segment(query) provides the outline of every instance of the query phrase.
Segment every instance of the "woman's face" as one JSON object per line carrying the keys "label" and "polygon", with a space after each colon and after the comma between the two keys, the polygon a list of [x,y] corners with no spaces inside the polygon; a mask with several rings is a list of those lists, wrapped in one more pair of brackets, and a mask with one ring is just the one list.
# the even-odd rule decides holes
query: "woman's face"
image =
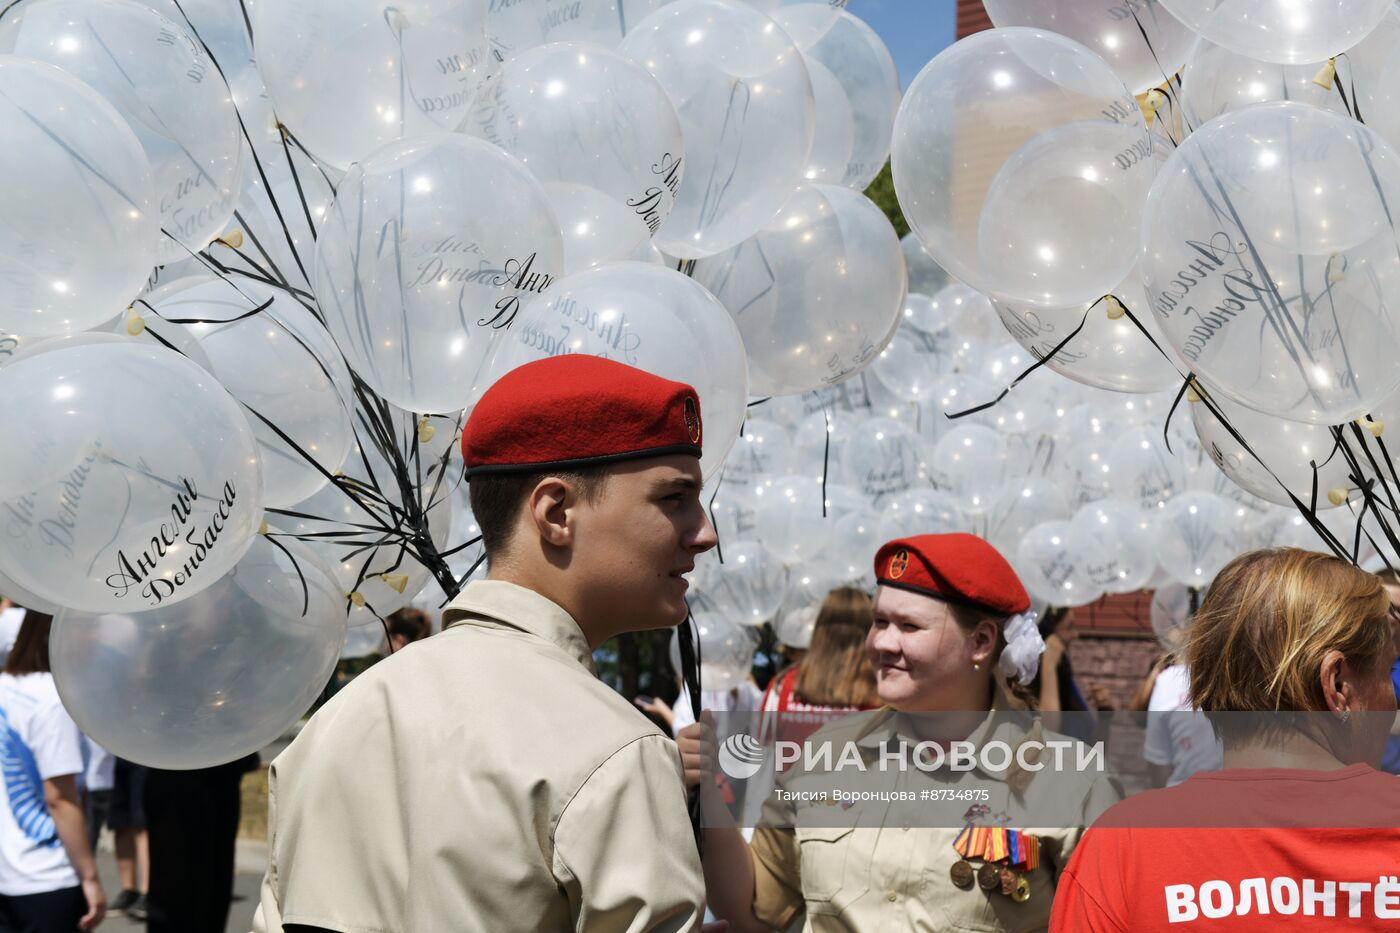
{"label": "woman's face", "polygon": [[900,589],[880,587],[874,605],[874,619],[866,643],[881,702],[903,711],[986,709],[989,687],[990,661],[997,634],[995,624],[986,621],[969,633],[957,622],[946,602]]}

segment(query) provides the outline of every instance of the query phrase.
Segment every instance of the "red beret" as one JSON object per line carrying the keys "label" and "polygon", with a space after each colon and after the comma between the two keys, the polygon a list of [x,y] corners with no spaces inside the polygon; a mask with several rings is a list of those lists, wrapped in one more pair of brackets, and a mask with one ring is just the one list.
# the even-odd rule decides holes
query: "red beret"
{"label": "red beret", "polygon": [[1009,616],[1025,612],[1030,607],[1030,599],[1023,585],[1010,565],[996,549],[978,536],[962,533],[917,536],[893,540],[882,546],[875,557],[875,574],[879,585],[894,587],[953,602],[966,604],[994,613]]}
{"label": "red beret", "polygon": [[702,425],[698,396],[691,386],[665,379],[621,363],[590,355],[570,354],[530,362],[508,372],[486,390],[470,415],[461,440],[467,475],[576,468],[631,459],[677,454],[701,457]]}

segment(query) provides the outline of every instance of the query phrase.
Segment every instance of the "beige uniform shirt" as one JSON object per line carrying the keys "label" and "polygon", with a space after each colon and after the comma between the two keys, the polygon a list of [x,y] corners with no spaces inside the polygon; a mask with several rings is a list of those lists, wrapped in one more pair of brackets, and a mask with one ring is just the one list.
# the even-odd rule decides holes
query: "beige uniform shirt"
{"label": "beige uniform shirt", "polygon": [[[926,808],[935,804],[859,803],[847,810],[829,800],[782,800],[771,794],[751,843],[755,875],[755,914],[776,929],[786,929],[803,908],[809,933],[832,931],[965,931],[1023,933],[1047,930],[1056,880],[1086,826],[1123,795],[1116,781],[1102,773],[1072,774],[1022,771],[1014,764],[1007,772],[880,771],[875,762],[887,742],[903,740],[911,747],[919,741],[895,712],[853,715],[819,731],[808,743],[832,742],[838,751],[848,739],[871,767],[860,786],[871,791],[936,791],[968,797],[938,804],[959,820],[974,799],[987,805],[992,815],[977,822],[1027,831],[1041,838],[1041,866],[1025,875],[1032,893],[1028,902],[1017,902],[995,890],[960,889],[951,882],[950,869],[961,858],[952,846],[960,829],[922,827],[899,807]],[[994,738],[1017,750],[1021,741],[1069,739],[991,714],[968,739],[979,745]],[[798,767],[780,776],[778,786],[795,795],[816,797],[835,786],[831,773],[807,774]],[[1017,820],[1017,812],[1064,813],[1060,828],[1039,828]],[[998,692],[994,706],[1006,708],[1005,696]],[[839,786],[852,790],[850,779],[843,776]]]}
{"label": "beige uniform shirt", "polygon": [[269,818],[270,861],[254,926],[259,933],[281,931],[283,923],[312,925],[341,933],[436,933],[440,931],[682,931],[697,926],[702,914],[703,876],[687,814],[678,751],[634,707],[596,678],[585,636],[564,609],[532,591],[500,581],[472,582],[445,611],[446,631],[400,651],[361,675],[314,716],[294,742],[271,765]]}

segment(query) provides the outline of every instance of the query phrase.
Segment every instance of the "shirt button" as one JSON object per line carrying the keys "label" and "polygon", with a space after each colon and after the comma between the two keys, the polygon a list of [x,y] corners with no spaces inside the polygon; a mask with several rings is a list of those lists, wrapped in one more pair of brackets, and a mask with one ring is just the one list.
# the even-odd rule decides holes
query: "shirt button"
{"label": "shirt button", "polygon": [[897,899],[897,893],[894,891],[889,891],[886,895],[887,900],[894,903]]}

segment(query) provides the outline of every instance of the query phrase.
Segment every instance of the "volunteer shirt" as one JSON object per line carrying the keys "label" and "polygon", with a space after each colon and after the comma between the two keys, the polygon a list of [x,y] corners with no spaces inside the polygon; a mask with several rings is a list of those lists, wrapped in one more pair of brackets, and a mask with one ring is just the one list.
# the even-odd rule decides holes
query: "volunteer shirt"
{"label": "volunteer shirt", "polygon": [[1055,933],[1148,933],[1155,931],[1357,930],[1400,929],[1400,781],[1364,764],[1336,770],[1238,769],[1197,774],[1177,787],[1142,794],[1113,807],[1086,833],[1059,882],[1050,929]]}
{"label": "volunteer shirt", "polygon": [[1217,770],[1223,766],[1223,750],[1207,717],[1193,707],[1189,695],[1189,675],[1185,665],[1172,665],[1159,673],[1149,702],[1143,758],[1152,763],[1173,768],[1166,786],[1177,786],[1196,772]]}
{"label": "volunteer shirt", "polygon": [[29,895],[77,886],[80,882],[61,844],[45,798],[43,780],[82,772],[81,733],[62,705],[51,674],[37,673],[19,676],[0,674],[0,775],[5,806],[0,807],[0,895]]}

